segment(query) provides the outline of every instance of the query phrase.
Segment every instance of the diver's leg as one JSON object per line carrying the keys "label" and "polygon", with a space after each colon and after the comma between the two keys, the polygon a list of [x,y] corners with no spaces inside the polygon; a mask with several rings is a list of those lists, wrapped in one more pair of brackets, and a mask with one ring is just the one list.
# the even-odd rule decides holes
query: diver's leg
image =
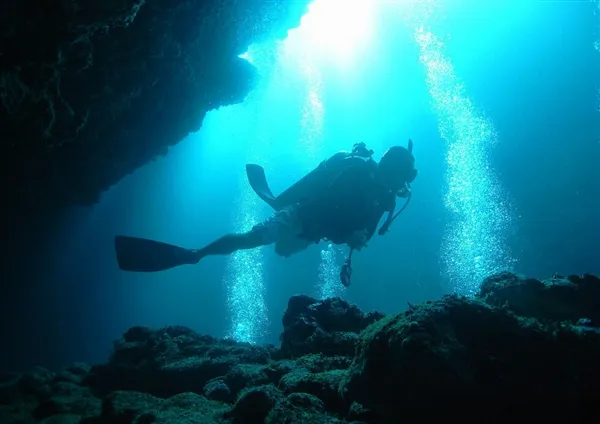
{"label": "diver's leg", "polygon": [[214,241],[203,248],[196,251],[197,259],[198,260],[210,255],[227,255],[240,250],[250,249],[269,244],[272,244],[267,240],[257,231],[252,230],[246,233],[236,234],[228,234]]}
{"label": "diver's leg", "polygon": [[196,262],[209,255],[227,255],[237,251],[250,249],[275,243],[278,237],[282,223],[281,216],[282,212],[276,212],[275,214],[263,222],[256,225],[248,232],[239,234],[232,234],[226,235],[218,239],[201,249],[195,251],[196,258]]}
{"label": "diver's leg", "polygon": [[308,248],[313,242],[306,240],[302,238],[296,234],[291,235],[282,237],[276,242],[275,247],[275,251],[277,255],[287,258]]}
{"label": "diver's leg", "polygon": [[287,258],[307,248],[312,242],[302,237],[301,238],[302,226],[297,208],[291,207],[281,211],[279,218],[280,226],[275,243],[275,250],[276,254]]}

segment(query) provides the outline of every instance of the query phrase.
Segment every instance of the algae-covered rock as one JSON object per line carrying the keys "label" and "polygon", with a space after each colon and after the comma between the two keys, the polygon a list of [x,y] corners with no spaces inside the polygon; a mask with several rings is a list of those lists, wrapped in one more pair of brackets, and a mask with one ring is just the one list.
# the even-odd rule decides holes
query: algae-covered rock
{"label": "algae-covered rock", "polygon": [[57,415],[53,415],[47,418],[46,418],[39,422],[41,424],[80,424],[82,420],[82,416],[71,414],[61,414]]}
{"label": "algae-covered rock", "polygon": [[317,424],[335,424],[342,423],[342,421],[326,411],[324,404],[319,398],[307,393],[291,393],[282,401],[273,408],[265,420],[265,424],[277,424],[281,423],[294,424],[314,423]]}
{"label": "algae-covered rock", "polygon": [[156,423],[165,424],[170,423],[205,424],[222,422],[222,418],[230,409],[223,404],[211,401],[194,393],[182,393],[167,399],[161,399],[144,393],[124,391],[117,391],[109,395],[104,401],[102,414],[98,423],[134,423],[138,424],[149,423]]}
{"label": "algae-covered rock", "polygon": [[308,393],[294,392],[289,394],[286,398],[287,402],[297,407],[319,411],[325,411],[325,406],[324,402],[317,397]]}
{"label": "algae-covered rock", "polygon": [[232,412],[235,423],[258,423],[263,422],[272,409],[280,402],[283,396],[279,390],[272,385],[265,385],[246,389],[239,395]]}
{"label": "algae-covered rock", "polygon": [[230,402],[234,399],[234,395],[229,387],[225,382],[222,377],[215,379],[210,381],[204,386],[203,393],[206,398],[212,400],[224,402]]}
{"label": "algae-covered rock", "polygon": [[503,309],[495,308],[480,301],[446,295],[442,300],[413,307],[404,313],[387,317],[367,328],[361,335],[360,349],[346,379],[340,387],[345,398],[354,400],[375,411],[386,422],[392,422],[398,407],[411,406],[431,407],[447,398],[450,393],[456,398],[534,400],[541,396],[571,400],[580,396],[589,388],[600,389],[600,368],[591,364],[593,355],[600,353],[600,338],[596,335],[580,335],[570,327],[546,326],[532,319],[518,317]]}
{"label": "algae-covered rock", "polygon": [[377,417],[373,411],[366,408],[358,402],[352,402],[348,410],[346,417],[348,421],[353,422],[369,422],[376,421]]}
{"label": "algae-covered rock", "polygon": [[37,399],[44,399],[51,395],[52,390],[51,387],[56,374],[42,367],[34,367],[32,370],[24,374],[19,378],[18,385],[18,390],[24,395],[33,397]]}
{"label": "algae-covered rock", "polygon": [[282,320],[284,330],[281,336],[281,354],[287,358],[294,358],[311,353],[319,353],[329,356],[353,356],[358,333],[368,325],[384,316],[380,314],[364,314],[355,306],[339,298],[332,298],[321,301],[305,296],[294,296],[289,300],[287,309]]}
{"label": "algae-covered rock", "polygon": [[130,391],[115,391],[108,395],[104,400],[102,408],[102,417],[105,421],[122,422],[131,422],[134,418],[146,413],[157,410],[161,404],[162,400],[146,393]]}
{"label": "algae-covered rock", "polygon": [[334,370],[347,369],[351,364],[351,356],[326,356],[318,353],[316,354],[309,354],[301,357],[296,360],[297,365],[316,373]]}
{"label": "algae-covered rock", "polygon": [[339,387],[341,382],[346,379],[347,372],[344,370],[336,370],[317,373],[313,373],[305,369],[299,368],[298,369],[284,376],[281,380],[279,387],[286,393],[307,393],[313,395],[319,399],[326,405],[327,409],[336,411],[340,411],[344,402],[339,392]]}
{"label": "algae-covered rock", "polygon": [[31,424],[36,423],[32,413],[38,404],[34,401],[28,401],[16,399],[10,404],[0,405],[0,423],[5,424]]}
{"label": "algae-covered rock", "polygon": [[512,273],[505,272],[488,277],[483,281],[479,295],[486,303],[496,306],[505,306],[518,315],[533,317],[540,319],[558,321],[568,321],[575,323],[582,318],[588,318],[594,326],[600,326],[600,278],[587,274],[580,276],[571,275],[566,278],[558,276],[543,281]]}
{"label": "algae-covered rock", "polygon": [[285,360],[276,361],[263,368],[263,371],[269,379],[271,383],[277,385],[282,377],[287,374],[291,372],[298,366],[296,361],[289,360],[283,359]]}
{"label": "algae-covered rock", "polygon": [[224,416],[230,411],[230,407],[219,402],[214,402],[194,393],[181,393],[170,398],[161,403],[159,407],[155,412],[153,423],[162,424],[182,423],[191,424],[208,424],[224,422]]}
{"label": "algae-covered rock", "polygon": [[55,415],[76,415],[82,417],[93,417],[99,414],[101,410],[101,400],[93,396],[90,389],[86,387],[82,387],[74,383],[60,381],[52,386],[52,393],[50,397],[40,401],[38,405],[33,412],[33,416],[39,420]]}
{"label": "algae-covered rock", "polygon": [[[54,372],[39,367],[24,374],[7,374],[0,377],[0,424],[97,424],[204,423],[242,424],[246,423],[289,424],[394,424],[405,421],[442,419],[487,420],[494,405],[508,412],[510,420],[522,419],[522,405],[537,405],[540,399],[552,399],[552,406],[582,411],[600,404],[600,328],[594,321],[596,277],[587,276],[541,281],[506,273],[490,277],[483,283],[481,295],[473,299],[453,295],[412,307],[397,315],[363,314],[356,307],[336,298],[321,302],[302,296],[292,298],[284,319],[284,331],[280,352],[271,346],[256,346],[199,335],[186,327],[172,326],[154,330],[143,327],[131,327],[115,345],[115,350],[108,363],[90,368],[82,363]],[[578,292],[586,293],[585,303]]]}
{"label": "algae-covered rock", "polygon": [[140,327],[135,327],[127,331],[123,338],[115,342],[115,349],[107,365],[94,365],[84,383],[105,394],[115,390],[144,391],[160,397],[168,397],[179,393],[190,392],[204,394],[206,384],[211,380],[229,375],[226,383],[235,394],[255,377],[251,375],[261,372],[255,367],[239,368],[244,365],[267,365],[271,359],[268,347],[256,346],[202,336],[187,328],[178,326],[173,326],[153,331]]}
{"label": "algae-covered rock", "polygon": [[264,385],[269,383],[269,379],[264,371],[264,366],[260,365],[244,364],[237,364],[228,371],[224,378],[224,381],[230,389],[234,397],[245,387],[259,386]]}
{"label": "algae-covered rock", "polygon": [[68,382],[78,384],[82,383],[89,373],[91,368],[88,364],[82,363],[76,363],[64,368],[55,374],[54,378],[54,382]]}

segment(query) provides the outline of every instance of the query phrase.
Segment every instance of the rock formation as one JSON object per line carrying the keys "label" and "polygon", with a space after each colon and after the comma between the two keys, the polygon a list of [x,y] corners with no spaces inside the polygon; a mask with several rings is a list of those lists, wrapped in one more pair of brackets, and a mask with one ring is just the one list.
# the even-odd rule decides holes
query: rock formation
{"label": "rock formation", "polygon": [[96,202],[100,193],[155,157],[166,154],[169,147],[177,143],[190,133],[198,130],[207,111],[242,101],[252,88],[255,74],[252,65],[238,57],[250,44],[270,38],[283,38],[289,29],[298,25],[309,1],[263,0],[118,0],[106,1],[78,0],[8,0],[3,2],[0,17],[0,166],[3,171],[1,188],[6,206],[4,220],[15,229],[16,222],[30,225],[69,205],[87,205]]}
{"label": "rock formation", "polygon": [[396,423],[412,416],[421,420],[437,418],[522,418],[525,411],[544,400],[544,408],[569,407],[580,413],[600,401],[600,333],[592,305],[600,299],[600,279],[590,275],[551,278],[545,282],[505,272],[486,279],[480,293],[475,299],[453,296],[412,306],[398,315],[366,314],[339,298],[318,301],[305,296],[292,296],[283,319],[284,328],[280,347],[243,344],[199,335],[187,328],[172,326],[157,330],[141,327],[130,328],[116,343],[108,364],[90,366],[77,363],[55,373],[39,368],[25,374],[4,376],[0,382],[0,423],[184,423]]}

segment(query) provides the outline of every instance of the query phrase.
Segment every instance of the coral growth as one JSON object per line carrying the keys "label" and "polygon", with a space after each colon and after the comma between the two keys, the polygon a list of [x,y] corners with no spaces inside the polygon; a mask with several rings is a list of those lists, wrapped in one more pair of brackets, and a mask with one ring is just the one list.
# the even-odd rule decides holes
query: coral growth
{"label": "coral growth", "polygon": [[503,415],[522,419],[524,410],[544,399],[553,401],[549,407],[595,405],[600,394],[600,368],[597,364],[600,347],[595,306],[600,298],[600,279],[590,275],[541,281],[506,273],[487,278],[475,299],[452,296],[410,307],[397,315],[366,314],[339,298],[318,301],[302,295],[291,298],[283,320],[284,329],[280,347],[247,345],[200,335],[184,327],[168,327],[158,330],[139,327],[130,328],[117,343],[108,364],[89,367],[79,363],[58,372],[36,369],[27,374],[6,376],[0,383],[0,422],[5,423],[270,423],[397,423],[413,412],[421,420],[436,417],[476,417],[481,419]]}

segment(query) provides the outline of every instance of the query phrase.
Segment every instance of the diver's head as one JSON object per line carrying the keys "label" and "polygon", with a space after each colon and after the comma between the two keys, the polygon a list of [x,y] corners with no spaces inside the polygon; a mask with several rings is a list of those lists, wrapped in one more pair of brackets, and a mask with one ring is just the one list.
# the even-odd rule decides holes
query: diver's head
{"label": "diver's head", "polygon": [[395,191],[403,189],[416,178],[417,172],[414,166],[415,160],[412,154],[412,141],[409,140],[409,144],[408,148],[400,146],[393,146],[386,151],[379,162],[378,169],[378,179],[386,188]]}

